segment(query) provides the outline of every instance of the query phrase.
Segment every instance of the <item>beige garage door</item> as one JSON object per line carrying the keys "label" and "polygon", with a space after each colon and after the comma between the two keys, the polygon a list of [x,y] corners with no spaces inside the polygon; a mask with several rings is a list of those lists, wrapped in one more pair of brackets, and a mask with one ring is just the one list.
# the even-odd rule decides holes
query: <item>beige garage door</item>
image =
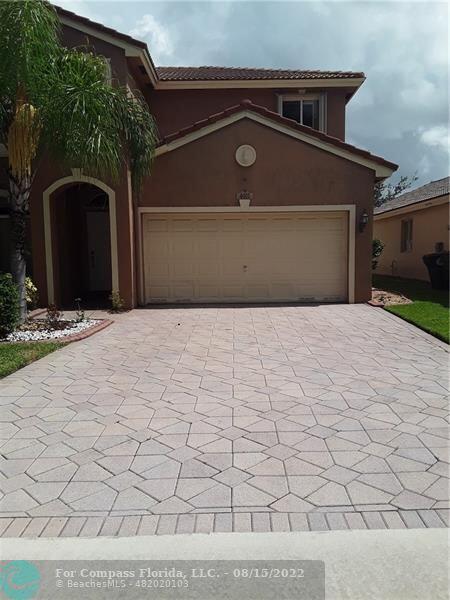
{"label": "beige garage door", "polygon": [[143,214],[143,240],[145,292],[146,303],[172,302],[192,302],[339,301],[347,300],[348,217],[346,212],[298,213],[283,213],[233,214]]}

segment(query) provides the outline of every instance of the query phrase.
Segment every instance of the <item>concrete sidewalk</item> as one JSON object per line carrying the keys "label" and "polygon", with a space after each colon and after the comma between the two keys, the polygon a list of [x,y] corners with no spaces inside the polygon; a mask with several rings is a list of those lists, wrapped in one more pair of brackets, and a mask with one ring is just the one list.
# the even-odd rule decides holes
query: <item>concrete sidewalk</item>
{"label": "concrete sidewalk", "polygon": [[325,561],[326,583],[326,600],[443,600],[448,598],[448,561],[449,555],[448,530],[442,529],[409,530],[339,531],[326,532],[225,534],[120,538],[66,539],[62,538],[29,540],[21,538],[2,539],[1,546],[1,560],[27,559],[74,560],[114,559],[131,560],[223,560],[227,559],[240,560],[321,560]]}

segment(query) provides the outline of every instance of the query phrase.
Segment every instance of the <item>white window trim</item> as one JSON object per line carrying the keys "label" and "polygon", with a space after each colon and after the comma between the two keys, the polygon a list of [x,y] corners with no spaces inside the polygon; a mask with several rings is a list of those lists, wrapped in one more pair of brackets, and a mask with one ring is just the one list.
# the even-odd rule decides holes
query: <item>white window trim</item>
{"label": "white window trim", "polygon": [[278,112],[282,117],[282,106],[284,101],[300,101],[319,100],[319,131],[326,133],[327,129],[326,116],[326,93],[322,92],[315,94],[307,94],[302,91],[301,92],[295,93],[278,94]]}

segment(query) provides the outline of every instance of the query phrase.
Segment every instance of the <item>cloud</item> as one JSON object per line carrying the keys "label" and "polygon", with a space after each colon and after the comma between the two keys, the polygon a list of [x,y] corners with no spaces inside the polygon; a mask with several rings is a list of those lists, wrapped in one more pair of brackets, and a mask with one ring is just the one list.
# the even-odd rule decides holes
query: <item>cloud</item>
{"label": "cloud", "polygon": [[136,37],[148,41],[150,51],[157,63],[163,56],[171,56],[174,50],[171,38],[167,29],[159,22],[155,18],[152,14],[144,14],[139,20],[130,32],[131,36]]}
{"label": "cloud", "polygon": [[449,149],[449,133],[448,128],[442,125],[438,125],[430,128],[431,129],[422,130],[420,136],[422,142],[429,146],[441,148],[447,153]]}

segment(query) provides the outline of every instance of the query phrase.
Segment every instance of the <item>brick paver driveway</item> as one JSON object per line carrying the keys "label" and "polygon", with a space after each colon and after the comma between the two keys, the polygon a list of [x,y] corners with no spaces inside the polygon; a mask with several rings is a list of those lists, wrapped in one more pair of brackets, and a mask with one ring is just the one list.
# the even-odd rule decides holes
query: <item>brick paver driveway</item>
{"label": "brick paver driveway", "polygon": [[443,345],[382,310],[363,305],[153,309],[121,314],[112,326],[85,341],[72,344],[0,382],[1,409],[1,529],[4,535],[98,535],[224,531],[443,526],[448,518],[448,355]]}

